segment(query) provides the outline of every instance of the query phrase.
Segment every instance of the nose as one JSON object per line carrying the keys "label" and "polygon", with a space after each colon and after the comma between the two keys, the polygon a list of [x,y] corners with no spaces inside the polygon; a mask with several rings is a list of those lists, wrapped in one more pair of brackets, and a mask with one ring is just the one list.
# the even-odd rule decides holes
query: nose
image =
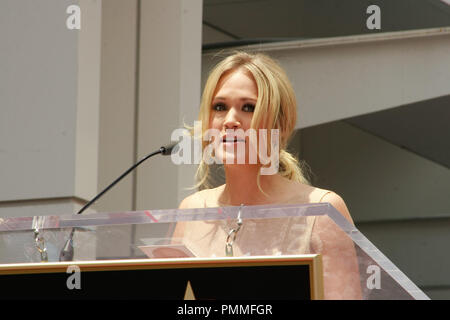
{"label": "nose", "polygon": [[228,112],[225,119],[224,124],[225,129],[237,129],[241,127],[241,123],[237,112],[233,109],[235,108],[231,108]]}

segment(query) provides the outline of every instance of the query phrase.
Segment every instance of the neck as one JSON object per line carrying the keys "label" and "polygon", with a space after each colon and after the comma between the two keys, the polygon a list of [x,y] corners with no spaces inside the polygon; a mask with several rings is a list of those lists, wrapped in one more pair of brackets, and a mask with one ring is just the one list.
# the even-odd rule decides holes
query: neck
{"label": "neck", "polygon": [[[247,205],[255,205],[268,203],[269,199],[258,187],[257,180],[257,175],[260,167],[256,165],[231,165],[229,166],[225,166],[225,173],[226,183],[222,193],[219,199],[220,203],[228,205],[237,206],[242,204]],[[278,175],[260,175],[260,185],[261,187],[267,195],[272,195],[277,185],[277,183],[281,177]]]}

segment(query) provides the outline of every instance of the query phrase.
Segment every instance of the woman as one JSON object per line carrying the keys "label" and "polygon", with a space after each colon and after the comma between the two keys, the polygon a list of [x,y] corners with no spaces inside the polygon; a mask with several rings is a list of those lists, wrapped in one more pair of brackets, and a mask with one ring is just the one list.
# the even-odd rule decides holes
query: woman
{"label": "woman", "polygon": [[[310,186],[304,177],[296,159],[286,151],[288,141],[295,127],[297,106],[293,89],[285,73],[277,63],[265,55],[239,52],[226,58],[213,69],[205,85],[200,110],[200,119],[204,136],[211,130],[221,133],[211,141],[203,141],[203,151],[213,142],[215,146],[212,156],[224,165],[226,183],[216,188],[207,188],[183,199],[179,208],[191,208],[294,203],[299,204],[329,202],[349,221],[353,223],[352,219],[344,201],[337,193]],[[288,246],[300,239],[293,253],[303,253],[320,252],[323,257],[325,299],[357,299],[361,298],[357,260],[351,240],[346,237],[328,217],[308,218],[302,217],[304,226],[296,239],[286,239]],[[176,234],[192,244],[203,243],[204,247],[194,247],[198,255],[218,255],[223,248],[223,239],[230,227],[202,222],[177,227]],[[273,221],[266,225],[262,222],[245,232],[253,237],[236,241],[236,246],[239,254],[244,254],[246,245],[254,247],[256,243],[261,244],[263,239],[273,242],[288,225]],[[270,137],[264,141],[272,141],[272,135],[277,136],[276,143],[266,147],[272,163],[267,163],[259,152],[258,143],[249,135],[241,134],[250,130],[260,131],[265,128]],[[209,168],[205,160],[200,164],[197,174],[199,185],[205,185],[208,181]],[[262,173],[275,162],[277,170],[271,174]],[[245,150],[245,161],[237,161],[239,150]],[[257,149],[257,161],[249,162],[249,155]],[[267,233],[268,228],[276,233],[271,236]],[[263,254],[273,254],[262,249]]]}

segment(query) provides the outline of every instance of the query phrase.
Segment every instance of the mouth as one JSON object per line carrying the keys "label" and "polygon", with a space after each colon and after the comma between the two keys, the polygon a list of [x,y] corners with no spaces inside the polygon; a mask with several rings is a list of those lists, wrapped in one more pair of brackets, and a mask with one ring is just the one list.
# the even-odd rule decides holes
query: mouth
{"label": "mouth", "polygon": [[239,143],[241,142],[245,143],[245,139],[234,136],[224,136],[222,140],[222,143],[227,144]]}

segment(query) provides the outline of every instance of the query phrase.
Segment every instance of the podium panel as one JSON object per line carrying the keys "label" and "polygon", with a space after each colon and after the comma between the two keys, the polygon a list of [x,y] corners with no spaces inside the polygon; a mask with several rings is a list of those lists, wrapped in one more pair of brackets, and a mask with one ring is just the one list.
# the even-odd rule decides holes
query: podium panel
{"label": "podium panel", "polygon": [[50,299],[54,300],[79,299],[126,299],[177,300],[184,299],[217,300],[255,299],[260,300],[300,300],[323,299],[321,260],[319,255],[303,255],[301,256],[218,258],[212,259],[195,258],[185,259],[152,259],[89,261],[46,263],[29,263],[0,265],[0,283],[2,287],[10,289],[0,291],[0,299]]}
{"label": "podium panel", "polygon": [[[203,259],[228,259],[262,257],[282,258],[291,256],[320,255],[322,263],[324,299],[407,299],[429,299],[426,295],[365,237],[334,208],[328,203],[298,205],[271,205],[191,209],[151,210],[128,212],[9,218],[0,219],[0,264],[7,265],[36,263],[49,266],[53,263],[58,263],[61,252],[69,243],[73,248],[73,263],[140,260],[148,262],[174,259],[199,262]],[[271,271],[274,277],[277,272]]]}

